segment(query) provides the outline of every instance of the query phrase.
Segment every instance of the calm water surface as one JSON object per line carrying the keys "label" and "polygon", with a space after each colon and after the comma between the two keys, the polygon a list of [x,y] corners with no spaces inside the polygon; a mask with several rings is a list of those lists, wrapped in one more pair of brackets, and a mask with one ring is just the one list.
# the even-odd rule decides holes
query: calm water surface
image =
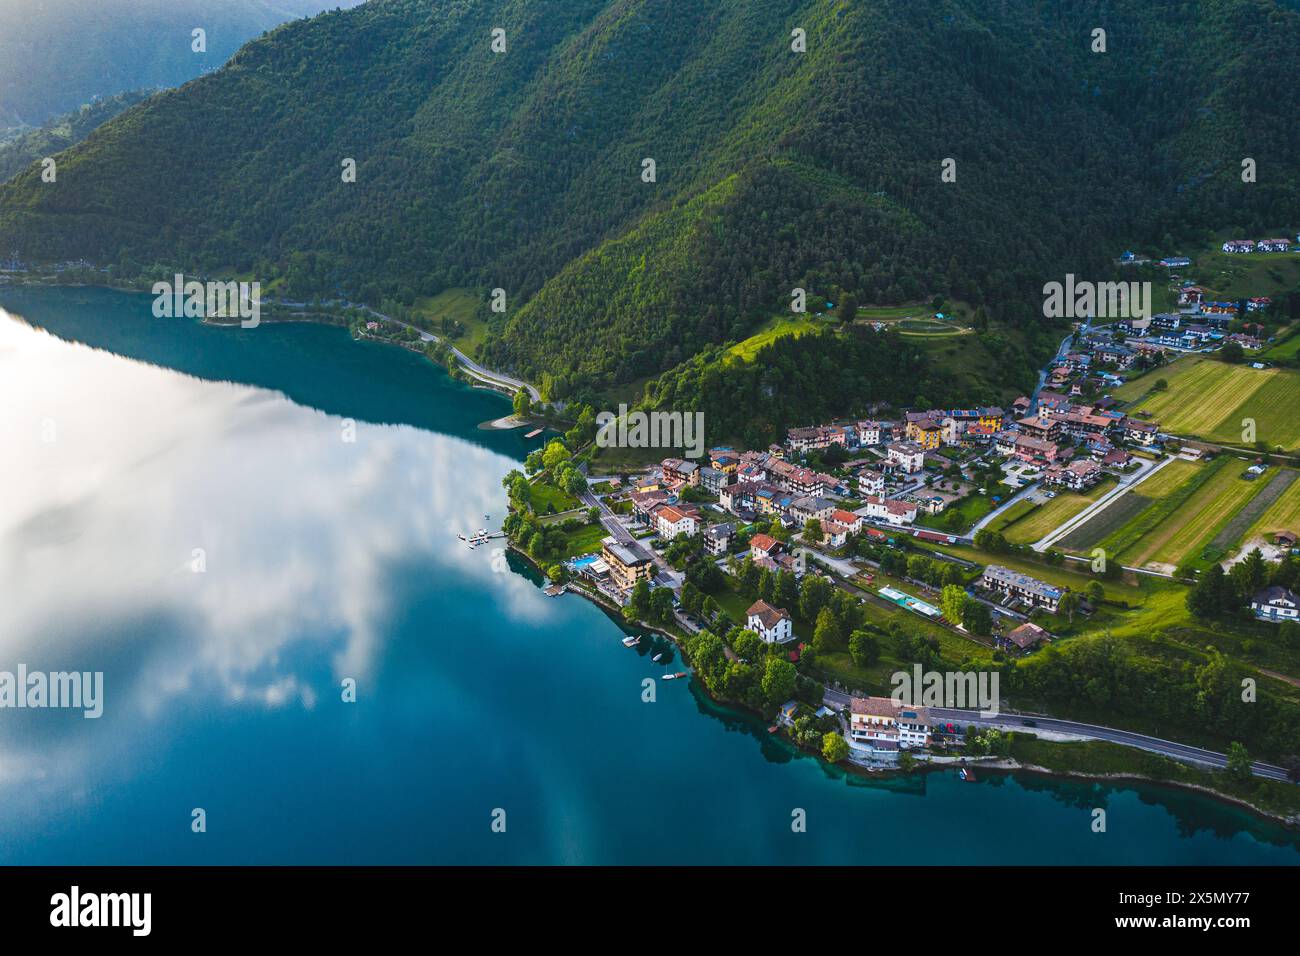
{"label": "calm water surface", "polygon": [[[150,316],[150,299],[98,290],[0,290],[0,669],[103,671],[104,715],[96,721],[66,710],[0,710],[0,862],[19,863],[1297,863],[1297,838],[1214,801],[1161,789],[988,775],[973,785],[944,772],[887,785],[848,776],[771,740],[756,722],[709,705],[691,681],[660,683],[657,703],[641,703],[641,680],[663,669],[620,644],[621,626],[578,597],[545,598],[536,577],[498,551],[466,548],[453,534],[500,522],[506,504],[499,480],[531,447],[519,434],[477,427],[509,410],[504,398],[454,382],[421,358],[391,347],[352,342],[344,330],[303,324],[224,330]],[[1108,808],[1108,833],[1091,833],[1091,808]],[[790,832],[793,809],[807,811],[807,833]],[[190,831],[192,809],[206,810],[207,833]],[[343,679],[356,679],[358,702],[341,701]],[[506,833],[490,832],[494,809],[506,810]]]}

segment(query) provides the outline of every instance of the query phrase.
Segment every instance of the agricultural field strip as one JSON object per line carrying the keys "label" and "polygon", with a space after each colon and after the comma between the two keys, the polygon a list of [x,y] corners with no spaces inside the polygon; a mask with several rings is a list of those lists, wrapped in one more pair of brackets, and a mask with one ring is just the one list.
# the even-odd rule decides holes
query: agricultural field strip
{"label": "agricultural field strip", "polygon": [[1175,377],[1165,391],[1155,393],[1142,401],[1142,409],[1151,413],[1166,431],[1183,434],[1209,436],[1232,417],[1277,372],[1260,372],[1244,366],[1234,366],[1212,361],[1206,361]]}
{"label": "agricultural field strip", "polygon": [[[1283,530],[1296,531],[1300,526],[1300,481],[1292,480],[1277,501],[1273,503],[1246,533],[1242,539],[1249,540],[1258,535]],[[1292,472],[1299,477],[1300,473]]]}
{"label": "agricultural field strip", "polygon": [[1259,519],[1292,485],[1300,476],[1300,472],[1284,469],[1275,474],[1267,486],[1233,516],[1215,536],[1211,543],[1211,547],[1226,550],[1239,542],[1247,529],[1251,528]]}
{"label": "agricultural field strip", "polygon": [[1153,560],[1162,563],[1177,565],[1187,556],[1200,553],[1201,549],[1223,525],[1262,490],[1264,483],[1243,481],[1236,468],[1221,469],[1151,534],[1140,539],[1132,561],[1139,566]]}
{"label": "agricultural field strip", "polygon": [[1118,556],[1127,551],[1149,534],[1151,530],[1183,506],[1196,492],[1222,469],[1228,459],[1219,458],[1162,498],[1155,500],[1152,506],[1102,540],[1100,545],[1108,554]]}
{"label": "agricultural field strip", "polygon": [[1117,499],[1124,498],[1126,493],[1142,485],[1173,463],[1175,459],[1166,458],[1147,469],[1139,476],[1128,482],[1122,482],[1086,507],[1080,512],[1063,523],[1054,530],[1032,545],[1034,550],[1042,552],[1060,540],[1067,537],[1080,526],[1088,523],[1099,514],[1109,509]]}

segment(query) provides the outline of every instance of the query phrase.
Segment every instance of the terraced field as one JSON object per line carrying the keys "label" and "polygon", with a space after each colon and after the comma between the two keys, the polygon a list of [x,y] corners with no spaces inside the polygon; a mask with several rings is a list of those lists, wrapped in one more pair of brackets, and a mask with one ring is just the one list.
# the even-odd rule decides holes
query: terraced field
{"label": "terraced field", "polygon": [[[1166,431],[1234,444],[1249,444],[1243,436],[1243,419],[1255,420],[1256,437],[1271,445],[1289,449],[1300,447],[1300,415],[1295,414],[1300,405],[1300,372],[1277,368],[1260,370],[1244,365],[1231,365],[1203,357],[1181,360],[1170,369],[1158,370],[1124,385],[1115,394],[1121,399],[1138,400],[1132,411],[1148,412]],[[1168,383],[1167,390],[1147,393],[1156,380],[1163,377]]]}
{"label": "terraced field", "polygon": [[1144,534],[1127,550],[1119,554],[1119,559],[1127,565],[1140,567],[1155,564],[1158,570],[1169,570],[1200,554],[1226,523],[1256,495],[1263,490],[1265,483],[1260,481],[1247,481],[1240,477],[1242,469],[1239,462],[1229,461],[1221,467],[1184,502],[1155,527]]}

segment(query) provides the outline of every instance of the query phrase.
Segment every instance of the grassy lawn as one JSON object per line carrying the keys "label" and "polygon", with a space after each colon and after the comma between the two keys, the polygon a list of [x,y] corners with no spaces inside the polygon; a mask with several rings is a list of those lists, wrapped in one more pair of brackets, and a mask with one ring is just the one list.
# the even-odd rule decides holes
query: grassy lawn
{"label": "grassy lawn", "polygon": [[1300,326],[1294,324],[1278,335],[1278,342],[1260,353],[1260,358],[1273,361],[1290,359],[1294,359],[1300,355]]}
{"label": "grassy lawn", "polygon": [[1088,506],[1114,487],[1115,479],[1106,478],[1084,493],[1060,492],[1057,497],[1026,513],[1018,519],[1003,526],[1003,533],[1007,540],[1019,544],[1032,544],[1081,512]]}
{"label": "grassy lawn", "polygon": [[751,362],[762,348],[778,339],[791,335],[799,336],[817,331],[823,328],[832,327],[835,323],[804,316],[773,316],[749,337],[734,345],[728,350],[727,355],[746,362]]}
{"label": "grassy lawn", "polygon": [[[1168,431],[1238,445],[1247,444],[1243,439],[1243,419],[1254,419],[1257,438],[1271,445],[1291,449],[1300,446],[1300,418],[1294,411],[1300,404],[1300,372],[1277,368],[1260,370],[1244,365],[1232,365],[1201,356],[1194,356],[1145,374],[1116,390],[1116,398],[1138,402],[1130,412],[1146,411]],[[1152,384],[1161,377],[1169,383],[1165,391],[1151,391]]]}
{"label": "grassy lawn", "polygon": [[[415,311],[427,321],[435,322],[444,317],[459,321],[466,329],[465,333],[450,339],[455,346],[473,358],[477,358],[477,353],[488,332],[487,323],[475,315],[482,298],[470,290],[461,288],[451,288],[431,297],[422,297],[415,302]],[[436,327],[429,327],[437,333]]]}
{"label": "grassy lawn", "polygon": [[574,509],[581,506],[581,502],[566,492],[542,481],[537,481],[529,483],[529,502],[535,514],[542,515]]}
{"label": "grassy lawn", "polygon": [[[989,496],[975,493],[959,500],[937,515],[922,515],[917,522],[920,526],[937,530],[963,533],[992,510],[993,505]],[[959,523],[954,527],[951,523],[955,514]]]}
{"label": "grassy lawn", "polygon": [[584,526],[572,532],[565,533],[565,542],[560,555],[560,559],[566,559],[590,553],[598,553],[601,549],[601,542],[609,534],[598,521],[597,523]]}
{"label": "grassy lawn", "polygon": [[1017,521],[1041,507],[1041,503],[1025,499],[1018,501],[990,522],[986,527],[990,531],[1002,531]]}

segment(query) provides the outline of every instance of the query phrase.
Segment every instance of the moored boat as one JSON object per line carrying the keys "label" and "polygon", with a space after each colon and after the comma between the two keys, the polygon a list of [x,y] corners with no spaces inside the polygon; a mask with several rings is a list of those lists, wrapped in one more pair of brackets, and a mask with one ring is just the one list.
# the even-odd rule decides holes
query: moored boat
{"label": "moored boat", "polygon": [[634,636],[625,637],[622,642],[626,647],[632,647],[637,646],[640,642],[640,637]]}

